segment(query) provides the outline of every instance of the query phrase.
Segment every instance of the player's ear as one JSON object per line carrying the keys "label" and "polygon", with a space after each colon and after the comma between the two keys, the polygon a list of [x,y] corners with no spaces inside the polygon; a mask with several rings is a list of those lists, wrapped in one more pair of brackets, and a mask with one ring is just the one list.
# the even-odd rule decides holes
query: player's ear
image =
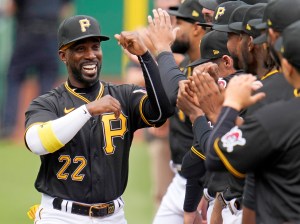
{"label": "player's ear", "polygon": [[232,67],[233,65],[233,59],[231,57],[227,55],[223,55],[222,58],[224,62],[225,67],[228,69]]}
{"label": "player's ear", "polygon": [[66,52],[63,50],[59,50],[59,56],[62,62],[66,64]]}
{"label": "player's ear", "polygon": [[273,44],[274,44],[277,39],[279,38],[280,34],[280,33],[275,31],[271,28],[267,29],[268,31],[268,35],[270,39],[270,43]]}
{"label": "player's ear", "polygon": [[254,50],[254,46],[255,46],[253,42],[253,38],[251,35],[249,38],[248,48],[249,52],[253,51]]}

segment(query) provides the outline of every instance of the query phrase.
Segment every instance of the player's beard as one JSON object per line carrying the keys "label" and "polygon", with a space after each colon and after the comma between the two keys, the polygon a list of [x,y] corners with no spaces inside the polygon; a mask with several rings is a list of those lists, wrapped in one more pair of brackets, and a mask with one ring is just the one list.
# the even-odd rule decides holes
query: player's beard
{"label": "player's beard", "polygon": [[190,43],[187,41],[181,41],[176,39],[172,45],[171,44],[171,49],[173,53],[185,54],[188,50],[190,47]]}
{"label": "player's beard", "polygon": [[90,86],[94,84],[99,80],[100,76],[100,74],[102,66],[101,64],[98,64],[97,68],[97,72],[96,75],[94,79],[85,79],[83,74],[81,73],[80,69],[74,68],[76,67],[71,67],[72,75],[73,73],[74,79],[75,79],[79,82],[83,84],[88,84],[86,85]]}
{"label": "player's beard", "polygon": [[267,51],[264,61],[264,68],[269,70],[273,69],[276,64],[272,56],[271,55],[269,46],[267,44],[267,48],[266,51]]}
{"label": "player's beard", "polygon": [[277,68],[280,68],[281,66],[281,64],[278,54],[272,45],[270,45],[269,48],[270,56],[273,60]]}
{"label": "player's beard", "polygon": [[256,61],[253,56],[252,56],[250,52],[247,51],[247,49],[244,49],[248,46],[246,45],[245,45],[241,47],[241,51],[242,59],[243,68],[244,72],[254,74],[252,75],[256,75],[257,73],[257,65]]}
{"label": "player's beard", "polygon": [[233,62],[233,66],[235,70],[240,70],[241,69],[239,63],[239,59],[237,55],[231,55]]}
{"label": "player's beard", "polygon": [[205,14],[203,15],[206,22],[208,23],[212,23],[213,19],[213,17],[209,14]]}

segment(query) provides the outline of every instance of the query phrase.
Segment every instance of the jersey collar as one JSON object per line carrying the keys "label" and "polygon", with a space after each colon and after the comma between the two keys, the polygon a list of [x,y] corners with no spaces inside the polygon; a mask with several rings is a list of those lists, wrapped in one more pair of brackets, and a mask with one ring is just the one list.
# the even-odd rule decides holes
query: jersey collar
{"label": "jersey collar", "polygon": [[[68,92],[69,92],[76,97],[82,100],[87,103],[90,103],[90,100],[89,100],[85,97],[74,91],[70,86],[67,80],[64,85]],[[97,85],[100,85],[99,92],[95,100],[96,100],[102,97],[104,90],[104,86],[101,82],[97,82],[100,83]],[[87,88],[85,89],[89,91],[92,90],[90,89],[95,87],[93,87],[89,88]],[[95,85],[93,85],[97,88],[99,86]],[[79,93],[80,92],[81,92],[83,91],[80,91],[84,89],[80,89]]]}

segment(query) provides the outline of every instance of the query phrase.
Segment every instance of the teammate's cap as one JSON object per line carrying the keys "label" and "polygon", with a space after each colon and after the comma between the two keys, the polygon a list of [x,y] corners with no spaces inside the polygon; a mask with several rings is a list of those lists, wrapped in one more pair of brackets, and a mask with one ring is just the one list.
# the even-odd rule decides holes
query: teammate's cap
{"label": "teammate's cap", "polygon": [[300,20],[300,1],[298,0],[275,0],[277,1],[272,1],[267,5],[262,23],[257,25],[255,28],[258,29],[262,29],[271,28],[278,32],[282,32],[285,28],[295,21]]}
{"label": "teammate's cap", "polygon": [[253,6],[249,5],[243,5],[241,6],[240,6],[233,11],[229,19],[228,25],[227,27],[227,31],[225,27],[224,30],[226,30],[226,32],[230,32],[239,34],[242,32],[239,30],[235,28],[240,24],[242,24],[243,19],[247,10],[251,7]]}
{"label": "teammate's cap", "polygon": [[247,4],[242,1],[229,1],[219,5],[216,9],[214,13],[213,20],[213,27],[211,27],[215,30],[223,32],[227,32],[222,30],[228,28],[228,25],[229,19],[233,11],[240,6],[245,4]]}
{"label": "teammate's cap", "polygon": [[271,1],[269,0],[243,0],[244,2],[250,5],[254,5],[258,3],[267,3]]}
{"label": "teammate's cap", "polygon": [[205,23],[205,20],[203,15],[202,12],[203,7],[200,4],[198,0],[185,0],[179,5],[178,10],[167,10],[167,12],[171,15],[181,18],[189,22],[194,23],[196,22],[201,23]]}
{"label": "teammate's cap", "polygon": [[230,55],[227,48],[227,39],[228,41],[227,33],[213,30],[213,31],[206,33],[203,37],[201,41],[200,48],[201,58],[191,63],[186,67],[189,67],[194,66],[202,64],[211,60],[220,58],[224,55]]}
{"label": "teammate's cap", "polygon": [[239,22],[229,27],[238,31],[244,32],[250,36],[254,37],[254,38],[259,36],[260,35],[260,31],[256,29],[249,24],[249,21],[253,19],[262,19],[263,15],[265,9],[267,4],[265,3],[260,3],[253,5],[247,9],[242,22]]}
{"label": "teammate's cap", "polygon": [[280,52],[284,58],[286,58],[290,64],[291,64],[298,69],[300,69],[300,53],[299,55],[300,49],[299,41],[300,31],[300,21],[298,21],[290,25],[284,30],[282,34],[275,43],[274,47],[276,51]]}
{"label": "teammate's cap", "polygon": [[[263,31],[260,32],[264,32],[264,33],[257,37],[253,39],[253,43],[256,44],[261,44],[266,42],[267,41],[267,37],[265,32]],[[255,26],[261,23],[262,23],[263,19],[261,18],[259,19],[252,19],[248,21],[248,24],[255,29]]]}
{"label": "teammate's cap", "polygon": [[77,15],[66,19],[60,24],[58,31],[58,39],[59,49],[60,49],[64,46],[71,44],[71,43],[79,40],[82,39],[90,37],[99,37],[100,41],[104,41],[109,40],[109,37],[101,35],[100,28],[99,24],[95,18],[89,16],[83,15]]}
{"label": "teammate's cap", "polygon": [[256,44],[262,44],[267,42],[267,36],[265,31],[264,33],[257,37],[253,39],[253,43]]}
{"label": "teammate's cap", "polygon": [[214,11],[218,5],[217,1],[215,0],[199,0],[200,3],[203,7],[204,8]]}

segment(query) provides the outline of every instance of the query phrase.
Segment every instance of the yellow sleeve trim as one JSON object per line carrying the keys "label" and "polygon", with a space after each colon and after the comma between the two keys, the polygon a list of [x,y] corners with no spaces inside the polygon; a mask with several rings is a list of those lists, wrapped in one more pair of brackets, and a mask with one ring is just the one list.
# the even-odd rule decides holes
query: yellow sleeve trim
{"label": "yellow sleeve trim", "polygon": [[148,95],[144,95],[140,101],[139,107],[139,111],[142,119],[146,124],[152,127],[156,127],[155,126],[154,124],[150,124],[143,114],[143,109],[142,111],[143,105],[143,104],[146,98],[148,98]]}
{"label": "yellow sleeve trim", "polygon": [[52,127],[51,122],[47,122],[38,126],[38,134],[40,138],[42,144],[45,149],[50,153],[52,153],[58,150],[64,146],[56,136],[52,129]]}
{"label": "yellow sleeve trim", "polygon": [[199,157],[204,160],[206,160],[206,158],[203,154],[198,151],[197,150],[193,145],[191,148],[191,151]]}
{"label": "yellow sleeve trim", "polygon": [[214,143],[214,149],[217,154],[223,163],[230,173],[231,173],[235,176],[239,178],[245,178],[246,175],[242,173],[241,173],[234,168],[227,159],[222,152],[218,145],[218,143],[220,139],[218,138],[217,138]]}

